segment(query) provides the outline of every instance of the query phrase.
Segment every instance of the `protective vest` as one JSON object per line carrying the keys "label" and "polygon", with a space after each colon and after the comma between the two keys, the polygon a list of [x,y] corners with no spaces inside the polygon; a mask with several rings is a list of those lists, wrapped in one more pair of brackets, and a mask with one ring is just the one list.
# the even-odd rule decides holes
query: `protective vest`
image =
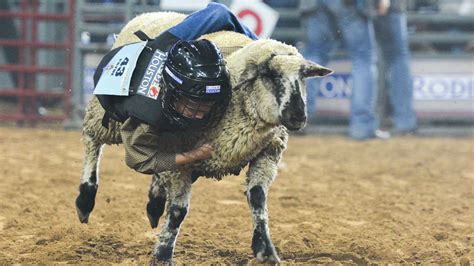
{"label": "protective vest", "polygon": [[[154,39],[150,39],[143,31],[138,31],[134,33],[143,41],[148,41],[145,48],[141,52],[139,56],[131,78],[128,96],[106,95],[96,95],[100,103],[105,110],[104,116],[102,120],[102,125],[107,128],[109,123],[110,118],[123,123],[128,117],[133,117],[141,121],[165,131],[179,129],[171,123],[164,115],[162,109],[162,104],[163,90],[158,87],[157,81],[161,80],[161,68],[165,61],[168,49],[180,39],[170,33],[166,32]],[[127,45],[125,45],[112,50],[105,55],[99,64],[94,75],[94,84],[97,85],[105,69],[112,67],[108,64],[116,54]]]}

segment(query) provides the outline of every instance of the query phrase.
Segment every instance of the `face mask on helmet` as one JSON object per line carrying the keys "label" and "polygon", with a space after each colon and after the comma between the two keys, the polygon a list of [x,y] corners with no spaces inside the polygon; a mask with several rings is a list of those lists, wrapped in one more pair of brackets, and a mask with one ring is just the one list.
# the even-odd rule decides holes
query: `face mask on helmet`
{"label": "face mask on helmet", "polygon": [[187,98],[187,97],[178,96],[174,101],[174,110],[178,113],[187,118],[195,120],[202,120],[210,112],[212,108],[215,103],[213,102],[202,102]]}
{"label": "face mask on helmet", "polygon": [[176,44],[170,49],[163,71],[163,112],[170,122],[184,129],[196,129],[214,125],[221,119],[230,100],[231,92],[229,77],[224,61],[217,47],[211,42],[207,40],[200,40],[196,41],[181,41]]}

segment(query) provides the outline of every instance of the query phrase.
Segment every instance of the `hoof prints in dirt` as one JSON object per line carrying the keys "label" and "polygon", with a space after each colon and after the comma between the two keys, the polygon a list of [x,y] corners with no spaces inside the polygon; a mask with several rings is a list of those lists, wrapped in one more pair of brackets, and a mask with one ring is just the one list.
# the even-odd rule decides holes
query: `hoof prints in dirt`
{"label": "hoof prints in dirt", "polygon": [[338,261],[336,262],[343,262],[354,263],[358,265],[366,265],[371,263],[368,259],[362,258],[356,255],[348,253],[295,253],[287,254],[283,253],[280,257],[284,260],[288,260],[293,261],[298,263],[307,262],[317,262],[321,260],[328,259],[323,262],[325,263]]}
{"label": "hoof prints in dirt", "polygon": [[196,248],[186,248],[180,249],[175,251],[175,256],[177,260],[183,259],[196,261],[200,263],[204,263],[209,262],[210,258],[216,259],[210,263],[212,264],[215,263],[219,264],[223,263],[227,265],[245,265],[250,263],[254,258],[250,253],[240,252],[236,250],[223,249],[213,246],[201,246],[200,249]]}
{"label": "hoof prints in dirt", "polygon": [[245,254],[239,253],[237,251],[229,250],[217,250],[215,254],[220,257],[225,258],[232,258],[235,260],[231,262],[240,265],[247,264],[251,258],[251,257]]}
{"label": "hoof prints in dirt", "polygon": [[100,236],[86,239],[85,241],[74,250],[77,255],[84,256],[91,256],[95,258],[109,259],[114,256],[113,262],[120,262],[124,259],[129,258],[136,258],[140,256],[148,256],[152,254],[148,247],[154,243],[138,243],[134,245],[126,245],[121,241],[111,236]]}

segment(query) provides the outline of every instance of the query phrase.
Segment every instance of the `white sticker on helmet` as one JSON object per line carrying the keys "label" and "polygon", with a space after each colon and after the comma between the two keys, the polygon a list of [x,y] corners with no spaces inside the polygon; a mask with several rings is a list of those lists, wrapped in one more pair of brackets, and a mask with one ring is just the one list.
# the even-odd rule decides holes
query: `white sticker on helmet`
{"label": "white sticker on helmet", "polygon": [[165,71],[177,82],[180,84],[181,84],[184,82],[179,78],[173,73],[167,68],[169,67],[165,67]]}
{"label": "white sticker on helmet", "polygon": [[220,85],[216,85],[212,86],[206,86],[206,92],[207,94],[220,93]]}

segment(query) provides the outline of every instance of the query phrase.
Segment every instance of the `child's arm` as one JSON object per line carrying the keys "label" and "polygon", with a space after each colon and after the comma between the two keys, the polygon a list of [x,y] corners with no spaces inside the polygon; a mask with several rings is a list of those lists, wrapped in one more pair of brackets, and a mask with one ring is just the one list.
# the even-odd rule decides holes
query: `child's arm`
{"label": "child's arm", "polygon": [[170,153],[160,152],[160,148],[158,145],[158,139],[159,137],[155,132],[151,131],[148,125],[133,119],[129,119],[121,126],[121,134],[125,150],[125,159],[127,166],[141,173],[148,174],[152,174],[175,169],[179,166],[208,158],[212,155],[213,149],[209,144],[204,144],[190,151],[182,153]]}

